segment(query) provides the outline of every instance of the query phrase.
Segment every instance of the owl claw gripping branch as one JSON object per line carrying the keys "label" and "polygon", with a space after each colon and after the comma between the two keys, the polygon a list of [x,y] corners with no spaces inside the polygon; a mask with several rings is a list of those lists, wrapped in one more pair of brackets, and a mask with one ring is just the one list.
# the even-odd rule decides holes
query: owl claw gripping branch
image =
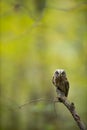
{"label": "owl claw gripping branch", "polygon": [[62,97],[66,98],[68,95],[69,87],[69,83],[66,76],[66,72],[62,69],[56,69],[53,76],[52,81],[53,84],[55,85],[57,93],[58,93],[58,97],[62,98],[60,97]]}

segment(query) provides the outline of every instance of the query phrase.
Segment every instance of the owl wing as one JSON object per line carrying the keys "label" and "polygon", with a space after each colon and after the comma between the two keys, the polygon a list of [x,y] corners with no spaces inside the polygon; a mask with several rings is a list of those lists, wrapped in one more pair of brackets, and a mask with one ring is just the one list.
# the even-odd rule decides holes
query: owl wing
{"label": "owl wing", "polygon": [[67,97],[68,96],[69,88],[69,82],[67,80],[65,83],[65,90],[66,88],[65,96]]}
{"label": "owl wing", "polygon": [[54,85],[54,77],[53,75],[52,82]]}

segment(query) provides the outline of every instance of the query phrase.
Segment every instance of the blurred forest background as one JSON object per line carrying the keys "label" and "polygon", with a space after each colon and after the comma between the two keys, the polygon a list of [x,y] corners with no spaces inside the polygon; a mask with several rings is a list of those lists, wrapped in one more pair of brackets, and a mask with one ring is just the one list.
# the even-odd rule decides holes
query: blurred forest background
{"label": "blurred forest background", "polygon": [[52,103],[47,101],[34,103],[25,106],[20,109],[17,107],[26,103],[31,100],[37,99],[39,98],[52,99],[56,97],[56,92],[54,87],[51,82],[53,73],[56,68],[63,68],[66,70],[68,79],[70,83],[69,100],[75,102],[76,109],[84,123],[87,125],[87,17],[86,19],[87,11],[87,0],[0,0],[0,23],[1,53],[0,60],[1,64],[0,97],[0,130],[77,130],[79,129],[68,110],[62,104],[58,103],[55,108],[56,109],[57,117],[56,116],[53,105]]}

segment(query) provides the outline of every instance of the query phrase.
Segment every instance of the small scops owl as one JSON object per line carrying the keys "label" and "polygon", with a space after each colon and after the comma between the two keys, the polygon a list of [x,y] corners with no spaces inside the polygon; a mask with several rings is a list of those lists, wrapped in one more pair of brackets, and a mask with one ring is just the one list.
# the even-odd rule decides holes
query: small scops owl
{"label": "small scops owl", "polygon": [[68,95],[69,87],[69,83],[66,76],[66,72],[62,69],[59,69],[55,70],[52,80],[52,82],[55,86],[57,89],[56,89],[58,93],[59,98],[60,97],[63,96],[67,97]]}

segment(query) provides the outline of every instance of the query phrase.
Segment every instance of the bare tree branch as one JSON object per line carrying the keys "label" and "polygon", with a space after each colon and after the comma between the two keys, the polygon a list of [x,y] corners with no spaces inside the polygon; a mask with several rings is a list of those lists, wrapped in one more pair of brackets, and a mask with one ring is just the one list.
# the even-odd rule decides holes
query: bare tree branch
{"label": "bare tree branch", "polygon": [[53,102],[55,101],[51,99],[47,99],[41,98],[39,99],[32,100],[24,104],[19,106],[19,110],[20,109],[26,106],[27,105],[31,104],[32,103],[44,101]]}
{"label": "bare tree branch", "polygon": [[[77,124],[80,129],[81,130],[87,130],[85,124],[81,121],[80,117],[77,113],[75,109],[75,106],[73,102],[70,103],[68,100],[62,97],[57,97],[58,101],[59,103],[59,101],[65,105],[68,110],[69,110]],[[57,92],[57,94],[58,94],[58,93]]]}
{"label": "bare tree branch", "polygon": [[[54,109],[55,113],[56,113],[55,108],[55,103],[59,103],[58,102],[65,104],[64,105],[69,111],[73,117],[77,124],[80,129],[81,130],[87,130],[85,124],[81,121],[80,117],[77,113],[75,109],[75,106],[73,102],[70,103],[68,100],[63,97],[58,97],[55,99],[47,99],[43,98],[32,100],[24,104],[19,106],[19,110],[20,109],[26,106],[27,105],[31,104],[32,103],[44,101],[50,102],[54,104]],[[56,115],[57,115],[58,114],[56,114]]]}

